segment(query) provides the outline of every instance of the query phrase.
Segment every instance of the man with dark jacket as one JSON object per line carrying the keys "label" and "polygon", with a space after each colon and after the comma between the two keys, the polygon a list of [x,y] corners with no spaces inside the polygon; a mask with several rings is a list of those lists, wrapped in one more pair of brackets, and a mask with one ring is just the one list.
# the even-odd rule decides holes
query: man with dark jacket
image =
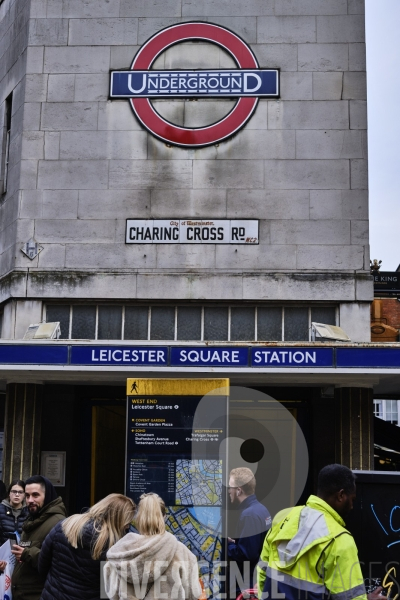
{"label": "man with dark jacket", "polygon": [[39,575],[37,568],[40,551],[43,541],[47,535],[57,523],[65,518],[66,512],[62,499],[58,497],[55,489],[49,480],[42,476],[37,475],[26,479],[25,494],[29,515],[23,526],[20,544],[13,546],[13,553],[18,561],[14,569],[11,583],[13,600],[39,600],[44,586],[44,578]]}
{"label": "man with dark jacket", "polygon": [[[271,526],[271,517],[267,508],[258,501],[255,495],[256,482],[253,472],[248,468],[242,467],[231,470],[228,490],[231,503],[239,505],[239,518],[235,540],[228,537],[228,558],[230,562],[230,597],[235,597],[244,589],[252,588],[256,580],[255,571],[267,532]],[[240,576],[244,581],[239,581]]]}

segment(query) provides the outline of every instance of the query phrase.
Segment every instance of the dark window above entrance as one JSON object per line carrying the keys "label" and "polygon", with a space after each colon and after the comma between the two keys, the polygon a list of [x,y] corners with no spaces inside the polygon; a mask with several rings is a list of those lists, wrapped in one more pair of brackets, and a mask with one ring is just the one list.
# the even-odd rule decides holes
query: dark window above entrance
{"label": "dark window above entrance", "polygon": [[61,339],[125,340],[196,341],[310,341],[311,321],[337,326],[337,307],[330,305],[250,305],[143,305],[48,304],[46,308],[46,320],[50,322],[59,321],[61,328]]}

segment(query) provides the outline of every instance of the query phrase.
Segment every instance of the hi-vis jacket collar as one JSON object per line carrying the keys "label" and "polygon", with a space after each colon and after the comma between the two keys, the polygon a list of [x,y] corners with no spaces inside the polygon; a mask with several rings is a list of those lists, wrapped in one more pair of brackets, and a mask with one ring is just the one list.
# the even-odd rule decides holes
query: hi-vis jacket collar
{"label": "hi-vis jacket collar", "polygon": [[323,500],[316,496],[310,496],[305,507],[297,507],[297,509],[293,509],[283,523],[274,540],[276,545],[280,561],[280,567],[285,568],[293,566],[302,556],[312,548],[322,543],[328,542],[331,538],[331,532],[329,529],[325,515],[329,514],[340,526],[344,527],[345,523],[338,513],[333,509]]}
{"label": "hi-vis jacket collar", "polygon": [[330,514],[342,527],[345,527],[345,523],[342,517],[328,504],[323,500],[317,496],[311,495],[305,505]]}

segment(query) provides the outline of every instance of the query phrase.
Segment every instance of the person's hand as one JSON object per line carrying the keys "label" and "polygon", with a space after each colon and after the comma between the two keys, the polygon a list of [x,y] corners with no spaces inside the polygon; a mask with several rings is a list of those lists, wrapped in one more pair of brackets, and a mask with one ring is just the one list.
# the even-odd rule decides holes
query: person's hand
{"label": "person's hand", "polygon": [[18,561],[22,560],[21,559],[22,553],[24,552],[25,548],[18,546],[20,545],[14,544],[12,547],[12,552]]}
{"label": "person's hand", "polygon": [[236,543],[234,539],[228,537],[228,542],[231,543]]}
{"label": "person's hand", "polygon": [[379,587],[374,590],[374,591],[367,595],[368,600],[382,600],[382,598],[384,598],[381,593],[383,589],[382,587]]}
{"label": "person's hand", "polygon": [[6,561],[0,561],[0,571],[3,572],[5,570],[7,563]]}

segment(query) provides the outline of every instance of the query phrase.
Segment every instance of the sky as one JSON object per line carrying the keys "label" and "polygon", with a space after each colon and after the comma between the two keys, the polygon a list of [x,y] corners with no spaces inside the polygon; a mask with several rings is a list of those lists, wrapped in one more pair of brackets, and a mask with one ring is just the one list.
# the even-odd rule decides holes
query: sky
{"label": "sky", "polygon": [[400,85],[399,69],[400,53],[399,23],[400,19],[400,0],[366,0],[367,83],[368,95],[368,118],[369,176],[370,239],[371,257],[382,261],[381,271],[395,271],[400,263],[400,117],[399,109]]}

